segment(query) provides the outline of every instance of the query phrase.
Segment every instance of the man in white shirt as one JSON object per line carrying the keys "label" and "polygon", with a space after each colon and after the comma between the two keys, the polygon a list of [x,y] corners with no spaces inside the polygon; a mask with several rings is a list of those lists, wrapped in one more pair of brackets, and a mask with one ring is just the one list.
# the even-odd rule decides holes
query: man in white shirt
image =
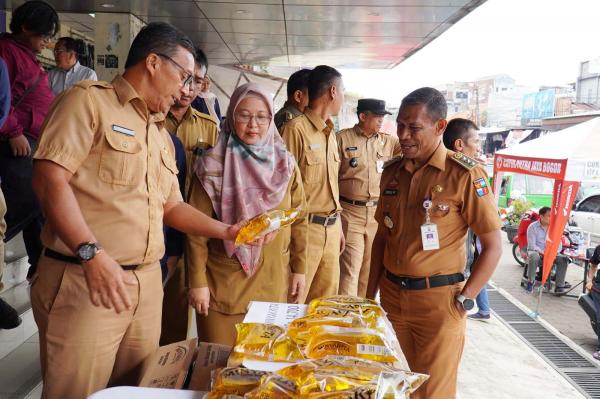
{"label": "man in white shirt", "polygon": [[97,80],[97,76],[94,70],[84,66],[80,65],[77,59],[77,40],[70,37],[61,37],[57,42],[54,48],[54,55],[57,67],[49,71],[49,80],[50,86],[55,96],[56,96],[82,80]]}

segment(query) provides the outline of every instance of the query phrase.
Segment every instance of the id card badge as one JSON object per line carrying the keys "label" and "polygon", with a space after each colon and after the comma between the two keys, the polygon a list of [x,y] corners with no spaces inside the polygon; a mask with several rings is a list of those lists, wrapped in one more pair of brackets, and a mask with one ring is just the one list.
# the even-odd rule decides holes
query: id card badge
{"label": "id card badge", "polygon": [[437,225],[432,223],[428,223],[421,225],[421,230],[423,249],[424,251],[437,250],[440,248],[439,243],[439,237],[438,232]]}
{"label": "id card badge", "polygon": [[384,161],[382,160],[377,160],[376,163],[376,169],[377,173],[383,173],[384,167]]}

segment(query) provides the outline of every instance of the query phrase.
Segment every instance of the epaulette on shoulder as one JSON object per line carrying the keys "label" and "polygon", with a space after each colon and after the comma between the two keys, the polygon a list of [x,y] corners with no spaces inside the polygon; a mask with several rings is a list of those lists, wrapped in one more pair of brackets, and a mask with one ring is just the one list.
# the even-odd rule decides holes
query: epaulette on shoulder
{"label": "epaulette on shoulder", "polygon": [[85,81],[81,81],[74,85],[85,89],[87,89],[93,86],[100,87],[108,89],[113,87],[111,83],[109,82],[103,81],[83,80]]}
{"label": "epaulette on shoulder", "polygon": [[478,162],[474,159],[460,152],[456,152],[451,155],[451,159],[455,162],[462,166],[464,168],[468,170],[470,170],[474,168],[478,165]]}
{"label": "epaulette on shoulder", "polygon": [[215,124],[218,125],[218,123],[211,115],[203,113],[194,109],[194,114],[199,117],[206,120],[210,121]]}
{"label": "epaulette on shoulder", "polygon": [[403,156],[401,155],[399,155],[385,162],[383,166],[383,169],[385,169],[392,165],[393,165],[403,160]]}

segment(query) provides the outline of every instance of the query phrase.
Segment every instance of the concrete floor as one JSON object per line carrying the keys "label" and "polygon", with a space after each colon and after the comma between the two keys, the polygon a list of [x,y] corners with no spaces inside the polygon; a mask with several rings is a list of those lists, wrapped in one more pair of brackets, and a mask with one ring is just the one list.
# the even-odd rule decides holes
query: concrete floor
{"label": "concrete floor", "polygon": [[[563,296],[559,297],[546,293],[542,295],[539,309],[540,317],[552,325],[553,327],[590,353],[595,352],[597,338],[590,325],[589,319],[585,313],[578,305],[577,298]],[[527,294],[520,285],[520,280],[523,268],[516,263],[511,252],[512,247],[505,238],[503,233],[504,245],[504,250],[502,258],[492,278],[495,285],[503,289],[530,309],[535,310],[538,299],[537,295]],[[583,280],[583,268],[575,265],[570,265],[567,272],[567,281],[574,285]],[[570,294],[578,295],[582,293],[582,285],[573,290]]]}

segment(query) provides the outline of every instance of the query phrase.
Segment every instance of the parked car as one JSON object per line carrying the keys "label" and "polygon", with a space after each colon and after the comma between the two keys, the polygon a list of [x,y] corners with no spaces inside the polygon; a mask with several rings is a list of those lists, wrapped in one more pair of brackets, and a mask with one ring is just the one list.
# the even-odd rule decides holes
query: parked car
{"label": "parked car", "polygon": [[585,232],[589,232],[591,235],[591,240],[592,244],[596,244],[600,243],[600,194],[596,194],[587,197],[577,204],[571,213],[571,223],[575,223],[579,227]]}

